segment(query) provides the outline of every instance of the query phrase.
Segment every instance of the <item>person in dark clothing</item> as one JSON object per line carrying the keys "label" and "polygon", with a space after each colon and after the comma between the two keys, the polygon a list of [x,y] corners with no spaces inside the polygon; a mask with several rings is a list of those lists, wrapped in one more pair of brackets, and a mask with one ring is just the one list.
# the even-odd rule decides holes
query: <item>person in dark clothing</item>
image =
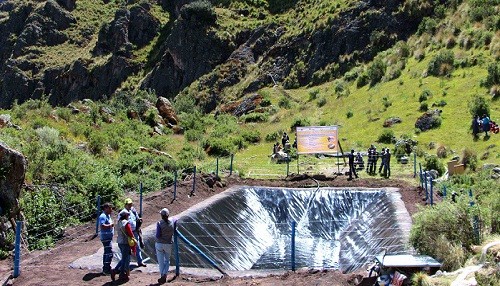
{"label": "person in dark clothing", "polygon": [[390,168],[390,164],[391,154],[389,148],[386,148],[384,156],[385,160],[384,161],[384,166],[383,173],[384,177],[389,178],[391,174]]}
{"label": "person in dark clothing", "polygon": [[289,142],[289,137],[286,132],[283,132],[282,141],[282,146],[284,147],[287,142]]}
{"label": "person in dark clothing", "polygon": [[356,169],[354,165],[354,158],[355,160],[354,150],[350,150],[352,151],[348,154],[349,174],[349,180],[352,180],[352,176],[354,173],[355,178],[358,178],[358,176],[356,172]]}
{"label": "person in dark clothing", "polygon": [[472,120],[472,125],[471,123],[472,131],[474,138],[477,138],[477,135],[480,131],[480,120],[478,115],[475,115]]}
{"label": "person in dark clothing", "polygon": [[372,161],[372,165],[370,171],[371,174],[375,174],[377,169],[377,163],[379,155],[379,154],[376,149],[376,147],[375,146],[373,150]]}
{"label": "person in dark clothing", "polygon": [[485,136],[488,137],[488,132],[490,128],[490,120],[489,118],[485,113],[482,118],[482,123],[483,131],[485,132]]}
{"label": "person in dark clothing", "polygon": [[372,144],[368,150],[367,153],[368,154],[367,167],[366,171],[367,173],[371,173],[372,171],[374,159],[374,154],[375,148],[373,144]]}
{"label": "person in dark clothing", "polygon": [[381,174],[383,169],[385,168],[385,150],[386,149],[382,148],[380,156],[381,158],[381,164],[378,170],[378,173]]}

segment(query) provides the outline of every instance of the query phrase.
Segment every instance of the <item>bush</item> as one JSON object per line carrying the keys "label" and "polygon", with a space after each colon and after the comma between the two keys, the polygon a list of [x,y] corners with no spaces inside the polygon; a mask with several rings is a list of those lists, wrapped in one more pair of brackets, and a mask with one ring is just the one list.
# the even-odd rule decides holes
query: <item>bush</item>
{"label": "bush", "polygon": [[392,143],[395,138],[394,133],[394,131],[390,129],[384,129],[381,135],[378,137],[377,142],[381,143],[385,143],[388,144]]}
{"label": "bush", "polygon": [[481,116],[485,114],[490,114],[490,111],[489,104],[484,97],[480,96],[475,96],[471,102],[469,102],[469,111],[472,116],[478,115]]}
{"label": "bush", "polygon": [[430,155],[425,158],[424,168],[428,171],[431,170],[436,170],[439,174],[440,176],[444,174],[445,170],[444,164],[440,162],[438,157],[434,155]]}
{"label": "bush", "polygon": [[277,132],[270,133],[266,135],[265,140],[265,141],[270,142],[277,142],[280,137],[280,132],[276,131]]}
{"label": "bush", "polygon": [[209,1],[202,0],[204,1],[198,1],[192,2],[181,7],[180,12],[181,17],[185,20],[190,22],[194,24],[210,25],[215,24],[217,16],[213,7]]}
{"label": "bush", "polygon": [[284,96],[282,96],[279,100],[278,105],[280,108],[289,109],[291,108],[291,101],[288,97]]}
{"label": "bush", "polygon": [[242,116],[241,117],[242,120],[247,123],[252,122],[266,122],[268,121],[268,117],[266,114],[262,113],[253,112],[253,113],[246,114]]}
{"label": "bush", "polygon": [[324,106],[325,104],[326,106],[327,100],[325,97],[322,97],[318,100],[317,105],[320,108]]}
{"label": "bush", "polygon": [[457,203],[452,203],[448,201],[444,201],[429,208],[421,208],[420,211],[413,216],[413,225],[410,232],[410,243],[419,253],[432,256],[439,260],[448,263],[443,265],[443,270],[452,270],[463,261],[465,256],[461,252],[461,246],[466,248],[473,245],[475,238],[473,228],[470,222],[468,201],[460,201]]}
{"label": "bush", "polygon": [[424,112],[428,111],[428,104],[425,102],[423,102],[420,104],[419,111]]}
{"label": "bush", "polygon": [[319,93],[319,89],[316,89],[309,91],[309,101],[313,101],[313,100],[317,99]]}
{"label": "bush", "polygon": [[422,91],[422,92],[419,97],[419,102],[421,102],[425,101],[430,97],[432,96],[432,92],[429,90],[426,90]]}
{"label": "bush", "polygon": [[346,113],[346,117],[349,118],[353,117],[353,112],[350,110]]}
{"label": "bush", "polygon": [[298,127],[310,126],[311,124],[309,120],[310,119],[304,118],[295,118],[290,127],[291,130],[295,130],[297,126]]}
{"label": "bush", "polygon": [[469,168],[474,171],[476,170],[478,161],[477,157],[477,153],[474,150],[467,148],[465,149],[464,150],[462,156],[462,164],[466,165],[465,166],[465,167]]}
{"label": "bush", "polygon": [[450,75],[454,65],[454,55],[452,51],[448,50],[443,50],[445,51],[440,51],[436,56],[432,58],[428,65],[428,73],[431,75],[437,76]]}
{"label": "bush", "polygon": [[448,155],[448,149],[444,146],[442,145],[438,147],[436,153],[437,151],[437,157],[440,158],[446,158]]}
{"label": "bush", "polygon": [[368,84],[369,80],[369,78],[367,74],[365,73],[363,73],[358,76],[356,84],[357,88],[360,88]]}
{"label": "bush", "polygon": [[256,143],[260,142],[261,139],[260,134],[258,130],[253,129],[251,130],[247,130],[243,131],[241,135],[243,139],[247,142],[252,143]]}
{"label": "bush", "polygon": [[488,66],[488,74],[486,79],[483,85],[486,87],[492,87],[492,86],[500,84],[500,65],[498,62],[497,64],[493,63],[489,65]]}
{"label": "bush", "polygon": [[376,59],[368,66],[367,73],[368,78],[370,81],[370,85],[373,86],[377,83],[380,82],[385,73],[386,69],[387,68],[385,63],[380,59]]}

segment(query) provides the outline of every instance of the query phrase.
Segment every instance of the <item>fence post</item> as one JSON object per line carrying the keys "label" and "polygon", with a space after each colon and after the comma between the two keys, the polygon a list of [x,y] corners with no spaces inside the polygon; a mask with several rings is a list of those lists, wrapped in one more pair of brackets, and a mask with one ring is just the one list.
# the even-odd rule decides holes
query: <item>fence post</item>
{"label": "fence post", "polygon": [[413,176],[415,179],[416,175],[416,152],[414,152],[414,165],[413,163],[414,167],[414,174]]}
{"label": "fence post", "polygon": [[101,198],[99,194],[96,199],[96,212],[97,216],[96,220],[95,235],[96,236],[98,235],[99,231],[99,219],[100,211],[101,205],[100,207],[101,202]]}
{"label": "fence post", "polygon": [[424,180],[425,190],[426,196],[425,198],[426,204],[428,199],[429,199],[428,190],[427,178],[427,174],[425,171],[423,174]]}
{"label": "fence post", "polygon": [[434,179],[430,178],[430,203],[431,207],[433,204],[433,180]]}
{"label": "fence post", "polygon": [[230,159],[230,176],[232,175],[233,165],[234,154],[231,154]]}
{"label": "fence post", "polygon": [[422,188],[424,187],[423,184],[422,171],[422,167],[420,162],[419,164],[419,168],[420,180],[420,184]]}
{"label": "fence post", "polygon": [[219,157],[217,157],[216,160],[216,178],[220,177],[218,176],[219,164]]}
{"label": "fence post", "polygon": [[175,170],[174,175],[174,187],[173,196],[173,200],[177,199],[176,198],[176,194],[177,182],[177,170]]}
{"label": "fence post", "polygon": [[[179,255],[179,251],[178,236],[177,231],[174,231],[174,248],[175,266],[175,275],[176,277],[180,275],[180,266]],[[174,230],[177,230],[177,221],[174,221]]]}
{"label": "fence post", "polygon": [[143,184],[144,183],[140,182],[140,206],[139,217],[142,217],[143,207]]}
{"label": "fence post", "polygon": [[15,246],[14,268],[13,278],[17,278],[20,274],[20,251],[21,237],[22,221],[17,221],[16,224]]}
{"label": "fence post", "polygon": [[296,270],[295,259],[295,238],[296,222],[294,221],[292,221],[292,226],[291,243],[291,265],[292,271],[294,271]]}
{"label": "fence post", "polygon": [[193,171],[193,181],[192,190],[190,196],[194,195],[196,182],[196,166],[194,166]]}
{"label": "fence post", "polygon": [[447,190],[446,185],[443,185],[443,197],[446,198],[447,192]]}

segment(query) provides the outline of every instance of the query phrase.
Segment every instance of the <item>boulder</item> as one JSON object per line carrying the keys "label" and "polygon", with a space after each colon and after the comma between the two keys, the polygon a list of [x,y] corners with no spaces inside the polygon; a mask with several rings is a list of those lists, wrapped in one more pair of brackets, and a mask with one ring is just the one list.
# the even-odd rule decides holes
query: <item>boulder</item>
{"label": "boulder", "polygon": [[435,128],[439,127],[441,123],[441,115],[442,111],[437,109],[429,111],[426,112],[418,118],[415,124],[415,128],[417,128],[421,130],[422,131],[426,131]]}
{"label": "boulder", "polygon": [[124,9],[118,9],[115,14],[114,20],[110,23],[102,26],[101,30],[99,31],[98,40],[94,49],[93,52],[96,55],[102,55],[111,53],[118,54],[122,56],[129,57],[132,55],[132,45],[129,40],[129,33],[128,29],[130,22],[130,10]]}
{"label": "boulder", "polygon": [[0,114],[0,128],[9,127],[12,125],[11,120],[11,116],[8,114]]}
{"label": "boulder", "polygon": [[402,122],[401,118],[397,117],[392,117],[390,118],[385,120],[383,124],[383,127],[390,127],[394,125],[395,124],[401,123]]}
{"label": "boulder", "polygon": [[262,102],[263,98],[260,94],[254,94],[241,100],[240,100],[221,106],[220,111],[233,114],[234,116],[238,116],[238,117],[248,113],[256,109],[257,106]]}
{"label": "boulder", "polygon": [[27,160],[21,153],[0,142],[0,207],[3,213],[8,215],[10,220],[20,219],[22,215],[20,209],[19,200],[25,177],[25,173],[27,168]]}
{"label": "boulder", "polygon": [[178,118],[174,109],[172,105],[168,99],[160,96],[157,100],[156,104],[156,108],[157,108],[160,115],[165,121],[173,125],[177,125],[178,123]]}

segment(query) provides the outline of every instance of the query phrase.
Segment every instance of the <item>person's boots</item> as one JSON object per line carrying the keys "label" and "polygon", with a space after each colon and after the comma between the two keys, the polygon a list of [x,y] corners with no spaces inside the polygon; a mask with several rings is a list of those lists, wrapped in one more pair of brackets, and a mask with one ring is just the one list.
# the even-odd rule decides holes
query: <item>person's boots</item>
{"label": "person's boots", "polygon": [[157,281],[159,281],[157,282],[161,284],[166,283],[167,279],[167,275],[165,275],[161,276]]}

